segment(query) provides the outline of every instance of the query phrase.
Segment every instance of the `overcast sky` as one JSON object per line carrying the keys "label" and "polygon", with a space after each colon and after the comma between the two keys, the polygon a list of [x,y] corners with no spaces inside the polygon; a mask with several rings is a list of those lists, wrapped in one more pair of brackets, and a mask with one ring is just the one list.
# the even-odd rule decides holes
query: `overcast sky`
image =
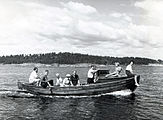
{"label": "overcast sky", "polygon": [[21,54],[56,52],[66,52],[83,53],[96,55],[113,56],[130,56],[147,57],[156,59],[160,58],[163,59],[163,17],[162,13],[163,9],[163,0],[0,0],[0,55]]}

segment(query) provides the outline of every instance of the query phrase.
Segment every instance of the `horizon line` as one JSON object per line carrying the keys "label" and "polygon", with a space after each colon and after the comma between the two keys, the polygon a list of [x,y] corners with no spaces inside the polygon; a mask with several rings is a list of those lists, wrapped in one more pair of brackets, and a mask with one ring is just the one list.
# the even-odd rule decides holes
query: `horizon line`
{"label": "horizon line", "polygon": [[117,58],[115,57],[120,58],[126,58],[124,57],[133,58],[131,57],[136,58],[143,58],[155,60],[163,60],[159,58],[158,59],[154,58],[147,57],[137,56],[111,56],[107,55],[109,56],[103,55],[91,54],[85,53],[81,53],[75,52],[77,53],[73,52],[71,52],[65,51],[67,52],[63,51],[65,52],[51,52],[37,53],[31,53],[25,54],[27,53],[19,54],[15,54],[1,55],[0,56],[1,57],[6,56],[4,57],[9,56],[23,55],[34,55],[45,54],[54,53],[58,54],[61,53],[65,53],[78,54],[86,55],[93,56],[106,57],[112,57]]}

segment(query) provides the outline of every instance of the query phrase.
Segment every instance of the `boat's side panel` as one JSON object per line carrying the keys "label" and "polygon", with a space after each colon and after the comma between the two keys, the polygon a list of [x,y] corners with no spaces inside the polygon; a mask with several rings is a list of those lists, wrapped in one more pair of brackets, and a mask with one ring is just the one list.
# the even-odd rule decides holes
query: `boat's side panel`
{"label": "boat's side panel", "polygon": [[74,89],[70,88],[66,89],[59,89],[55,91],[54,89],[53,93],[54,92],[53,94],[71,95],[75,95],[86,94],[88,95],[95,94],[107,93],[120,90],[129,89],[128,86],[134,86],[134,84],[133,79],[129,79],[131,80],[124,80],[122,81],[109,83],[93,85],[87,86],[83,86],[83,88],[79,90]]}
{"label": "boat's side panel", "polygon": [[30,85],[22,84],[22,87],[27,90],[31,93],[36,94],[53,95],[87,95],[98,94],[107,93],[120,90],[128,89],[135,90],[136,86],[135,87],[134,77],[130,77],[132,78],[125,78],[121,80],[117,80],[110,82],[99,83],[87,85],[79,86],[63,87],[58,87],[56,86],[52,88],[47,88],[45,89],[41,87],[32,86]]}

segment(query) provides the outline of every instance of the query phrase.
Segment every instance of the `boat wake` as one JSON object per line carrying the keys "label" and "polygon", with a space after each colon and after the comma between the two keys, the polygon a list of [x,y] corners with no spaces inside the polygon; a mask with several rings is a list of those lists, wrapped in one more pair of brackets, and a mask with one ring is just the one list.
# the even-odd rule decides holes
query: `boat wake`
{"label": "boat wake", "polygon": [[80,96],[52,96],[44,95],[46,96],[42,95],[42,97],[53,98],[86,98],[91,97],[91,98],[104,96],[108,95],[117,97],[124,96],[128,96],[132,94],[133,93],[129,90],[120,90],[122,91],[117,91],[109,93],[94,95]]}
{"label": "boat wake", "polygon": [[35,95],[25,92],[27,91],[13,90],[7,90],[3,89],[3,91],[1,88],[0,93],[0,97],[4,97],[2,98],[6,97],[19,98],[34,98],[35,96]]}
{"label": "boat wake", "polygon": [[93,97],[91,98],[95,97],[99,97],[108,95],[117,97],[122,96],[128,96],[132,94],[133,93],[129,90],[120,90],[122,91],[117,91],[109,93],[102,94],[96,95],[92,95],[88,96],[90,95],[86,96],[44,96],[46,97],[55,98],[53,97],[62,98],[82,98]]}
{"label": "boat wake", "polygon": [[1,97],[5,97],[20,98],[36,98],[40,97],[49,98],[82,98],[93,97],[91,98],[95,97],[99,97],[107,95],[114,96],[116,97],[117,95],[117,97],[122,96],[128,96],[132,94],[133,93],[129,90],[125,90],[117,91],[109,93],[102,94],[96,95],[79,96],[55,96],[43,95],[39,95],[39,96],[28,93],[26,91],[14,90],[0,90],[0,95]]}
{"label": "boat wake", "polygon": [[116,91],[111,93],[107,93],[108,95],[121,96],[127,96],[132,94],[133,93],[129,90],[123,90],[119,91]]}

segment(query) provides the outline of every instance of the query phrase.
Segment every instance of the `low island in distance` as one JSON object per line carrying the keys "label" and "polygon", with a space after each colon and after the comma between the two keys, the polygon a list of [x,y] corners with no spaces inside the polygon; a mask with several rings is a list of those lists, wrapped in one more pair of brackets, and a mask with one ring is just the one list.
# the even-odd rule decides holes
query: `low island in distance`
{"label": "low island in distance", "polygon": [[92,55],[77,53],[61,52],[57,53],[53,52],[51,53],[33,54],[27,54],[14,55],[0,56],[0,64],[20,64],[24,65],[31,64],[45,64],[46,66],[51,65],[60,67],[65,66],[63,67],[69,66],[86,67],[91,64],[95,64],[101,66],[110,65],[114,65],[115,62],[119,62],[122,65],[127,65],[130,61],[134,61],[134,64],[141,65],[163,65],[163,61],[161,59],[157,60],[148,58],[136,57],[120,57],[102,56]]}

